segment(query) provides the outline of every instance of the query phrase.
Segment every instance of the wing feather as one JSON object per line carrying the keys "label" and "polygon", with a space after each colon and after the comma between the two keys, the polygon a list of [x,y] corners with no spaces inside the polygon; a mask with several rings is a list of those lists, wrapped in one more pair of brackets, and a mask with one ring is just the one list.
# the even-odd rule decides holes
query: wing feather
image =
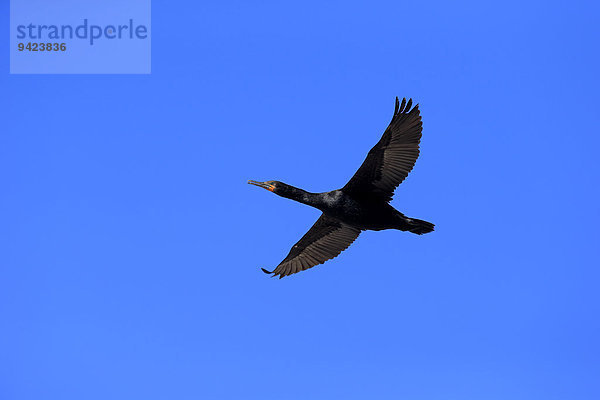
{"label": "wing feather", "polygon": [[386,201],[390,201],[396,188],[408,175],[412,169],[419,155],[419,147],[422,131],[422,125],[420,113],[417,104],[412,110],[412,98],[407,102],[405,98],[401,102],[396,98],[395,111],[392,120],[379,141],[369,152],[364,162],[342,190],[347,193],[357,197],[366,196],[373,196]]}
{"label": "wing feather", "polygon": [[359,235],[362,230],[322,214],[321,216],[303,237],[294,245],[285,259],[272,271],[262,270],[266,273],[274,274],[280,278],[311,268],[337,256],[343,251],[350,246]]}

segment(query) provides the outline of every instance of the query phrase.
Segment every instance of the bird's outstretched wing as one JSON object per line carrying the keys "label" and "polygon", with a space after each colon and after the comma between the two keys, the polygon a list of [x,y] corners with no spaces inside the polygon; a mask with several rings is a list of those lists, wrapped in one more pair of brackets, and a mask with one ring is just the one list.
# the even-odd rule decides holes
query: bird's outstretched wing
{"label": "bird's outstretched wing", "polygon": [[387,201],[391,200],[395,189],[407,176],[412,169],[419,155],[419,145],[421,137],[422,125],[418,105],[411,109],[413,99],[403,99],[401,104],[396,97],[395,111],[392,120],[379,141],[369,152],[365,160],[352,178],[342,189],[346,193],[357,196],[371,196]]}
{"label": "bird's outstretched wing", "polygon": [[344,250],[350,246],[359,235],[361,230],[323,214],[309,230],[292,248],[287,256],[273,271],[269,271],[262,269],[265,273],[279,275],[279,278],[299,272],[320,264],[339,255]]}

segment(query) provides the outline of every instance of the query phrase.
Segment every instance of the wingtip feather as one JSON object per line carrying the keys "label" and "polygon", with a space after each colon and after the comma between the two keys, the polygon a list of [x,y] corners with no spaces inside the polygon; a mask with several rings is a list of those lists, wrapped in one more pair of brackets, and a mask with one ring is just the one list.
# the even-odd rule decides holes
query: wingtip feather
{"label": "wingtip feather", "polygon": [[403,98],[402,102],[400,106],[399,113],[402,113],[404,111],[406,103],[406,98]]}

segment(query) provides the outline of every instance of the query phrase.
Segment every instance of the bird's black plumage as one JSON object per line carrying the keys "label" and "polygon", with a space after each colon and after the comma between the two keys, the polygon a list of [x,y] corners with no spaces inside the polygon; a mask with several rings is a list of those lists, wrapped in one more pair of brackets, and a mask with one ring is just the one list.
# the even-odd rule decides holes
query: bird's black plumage
{"label": "bird's black plumage", "polygon": [[397,187],[406,177],[412,169],[418,157],[422,126],[418,105],[411,109],[412,100],[403,99],[401,104],[396,97],[395,111],[391,121],[378,143],[370,150],[365,160],[354,175],[343,188],[326,193],[311,193],[277,181],[259,182],[249,180],[249,183],[262,187],[284,197],[315,207],[323,212],[321,216],[306,234],[294,245],[285,259],[272,272],[263,268],[264,272],[282,277],[313,267],[335,257],[352,244],[362,230],[398,229],[421,235],[433,231],[434,225],[428,222],[407,217],[392,207],[389,203]]}

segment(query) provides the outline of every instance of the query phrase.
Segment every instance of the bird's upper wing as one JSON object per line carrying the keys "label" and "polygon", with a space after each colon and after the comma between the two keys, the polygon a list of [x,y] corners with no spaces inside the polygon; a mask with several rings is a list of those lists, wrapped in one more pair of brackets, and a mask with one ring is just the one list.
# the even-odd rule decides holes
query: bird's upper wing
{"label": "bird's upper wing", "polygon": [[272,271],[263,270],[264,272],[279,275],[280,278],[299,272],[320,264],[339,255],[342,251],[349,247],[352,243],[359,235],[361,230],[323,214],[303,237],[293,246],[285,259]]}
{"label": "bird's upper wing", "polygon": [[418,105],[411,109],[413,99],[403,99],[401,104],[396,97],[395,111],[392,120],[379,141],[369,152],[364,162],[342,190],[347,193],[357,196],[373,196],[386,201],[390,201],[396,188],[407,176],[412,169],[419,155],[419,145],[421,137],[422,125]]}

